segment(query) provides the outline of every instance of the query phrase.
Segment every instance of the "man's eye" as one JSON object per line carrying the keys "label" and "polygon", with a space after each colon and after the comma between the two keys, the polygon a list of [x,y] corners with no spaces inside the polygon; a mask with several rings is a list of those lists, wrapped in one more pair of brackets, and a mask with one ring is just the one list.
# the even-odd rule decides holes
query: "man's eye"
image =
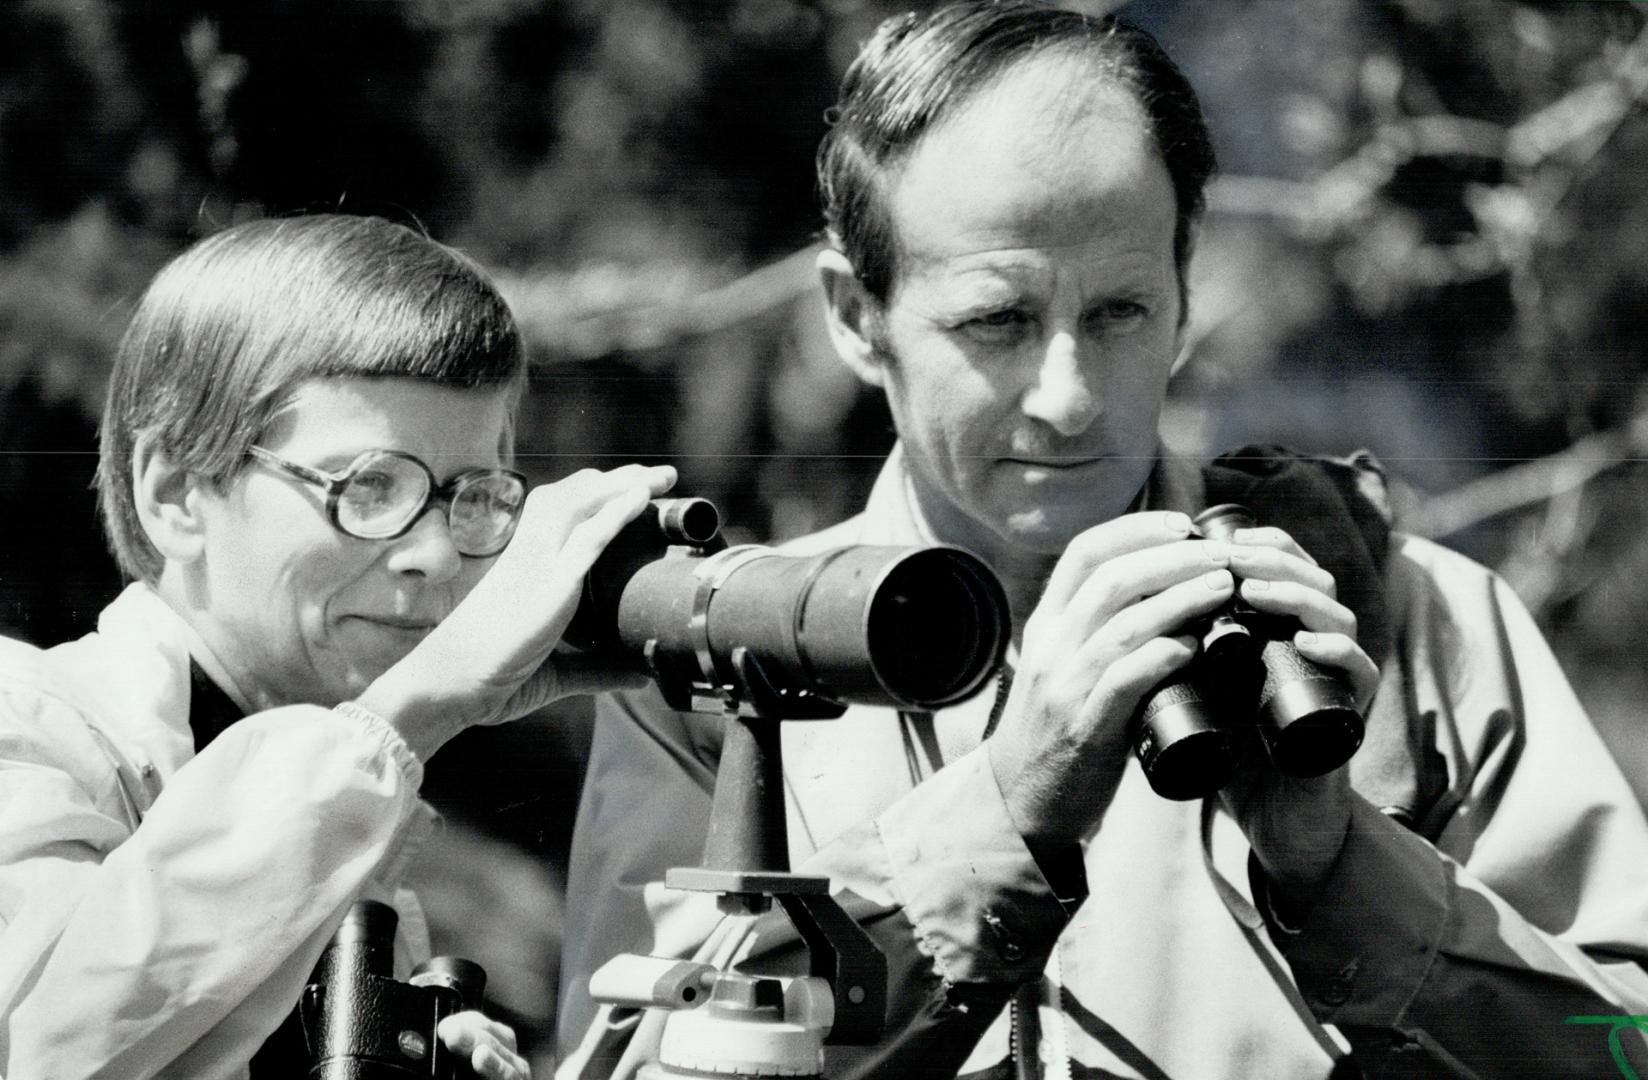
{"label": "man's eye", "polygon": [[1003,309],[971,317],[962,325],[962,329],[974,337],[986,341],[998,341],[1009,340],[1022,332],[1029,323],[1029,316],[1023,311],[1016,309]]}
{"label": "man's eye", "polygon": [[1118,299],[1106,302],[1095,311],[1092,317],[1102,325],[1125,324],[1141,320],[1150,314],[1148,307],[1138,301]]}

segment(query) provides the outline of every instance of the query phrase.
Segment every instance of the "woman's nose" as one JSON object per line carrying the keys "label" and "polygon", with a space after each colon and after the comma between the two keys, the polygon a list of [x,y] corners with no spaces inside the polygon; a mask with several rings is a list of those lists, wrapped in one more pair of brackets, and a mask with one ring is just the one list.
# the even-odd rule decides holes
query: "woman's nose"
{"label": "woman's nose", "polygon": [[393,546],[389,559],[389,568],[395,572],[420,574],[432,582],[444,582],[456,576],[463,562],[452,538],[446,512],[441,506],[431,503],[407,533],[392,542]]}

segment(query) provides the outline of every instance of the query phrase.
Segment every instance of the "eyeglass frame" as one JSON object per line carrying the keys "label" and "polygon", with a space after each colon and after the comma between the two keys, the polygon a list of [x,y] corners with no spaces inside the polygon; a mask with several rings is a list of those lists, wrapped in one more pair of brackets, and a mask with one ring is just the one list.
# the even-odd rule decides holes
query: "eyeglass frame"
{"label": "eyeglass frame", "polygon": [[[514,529],[519,522],[529,485],[527,477],[518,471],[501,467],[468,469],[457,474],[444,483],[437,482],[434,472],[421,459],[407,452],[387,449],[368,449],[356,456],[343,471],[331,473],[290,461],[260,446],[252,445],[247,450],[252,458],[275,467],[298,479],[319,487],[326,497],[326,512],[329,523],[343,535],[362,540],[396,540],[409,533],[437,501],[443,505],[450,530],[452,500],[458,488],[466,480],[481,475],[502,475],[514,478],[522,485],[523,500],[503,541],[496,550],[477,554],[459,551],[463,558],[490,558],[501,553],[513,537]],[[427,485],[422,505],[396,532],[382,536],[361,536],[348,530],[340,522],[338,508],[342,493],[365,465],[367,458],[394,457],[413,463],[425,474]]]}

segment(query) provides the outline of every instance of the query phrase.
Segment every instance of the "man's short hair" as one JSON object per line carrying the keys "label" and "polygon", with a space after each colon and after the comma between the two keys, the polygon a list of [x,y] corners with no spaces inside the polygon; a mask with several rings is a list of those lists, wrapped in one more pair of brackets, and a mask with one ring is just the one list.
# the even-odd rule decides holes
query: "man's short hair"
{"label": "man's short hair", "polygon": [[1217,163],[1196,93],[1180,70],[1147,32],[1110,17],[1098,18],[1025,0],[968,0],[921,15],[912,13],[885,20],[849,66],[816,162],[828,239],[845,254],[870,296],[885,304],[897,277],[897,238],[888,198],[897,171],[915,150],[924,133],[1000,73],[1023,59],[1057,50],[1092,60],[1098,73],[1137,99],[1174,185],[1177,207],[1174,253],[1182,292],[1196,222],[1204,207],[1204,188]]}
{"label": "man's short hair", "polygon": [[218,485],[228,482],[246,465],[249,450],[300,383],[315,377],[406,377],[460,389],[503,389],[519,396],[526,383],[525,355],[519,331],[505,302],[473,260],[406,227],[378,218],[336,215],[257,220],[232,227],[201,241],[168,264],[148,287],[117,350],[102,424],[98,482],[100,508],[110,548],[128,578],[153,581],[160,573],[163,559],[147,538],[136,513],[130,460],[139,441],[169,455],[175,464]]}

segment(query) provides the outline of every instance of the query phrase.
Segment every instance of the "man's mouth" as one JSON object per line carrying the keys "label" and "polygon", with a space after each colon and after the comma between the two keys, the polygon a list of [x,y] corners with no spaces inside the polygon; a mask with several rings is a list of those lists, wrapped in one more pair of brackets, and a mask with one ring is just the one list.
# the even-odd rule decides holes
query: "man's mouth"
{"label": "man's mouth", "polygon": [[1058,471],[1069,471],[1099,463],[1103,458],[1086,455],[1070,455],[1066,456],[1019,456],[1003,459],[1009,464],[1025,468]]}

